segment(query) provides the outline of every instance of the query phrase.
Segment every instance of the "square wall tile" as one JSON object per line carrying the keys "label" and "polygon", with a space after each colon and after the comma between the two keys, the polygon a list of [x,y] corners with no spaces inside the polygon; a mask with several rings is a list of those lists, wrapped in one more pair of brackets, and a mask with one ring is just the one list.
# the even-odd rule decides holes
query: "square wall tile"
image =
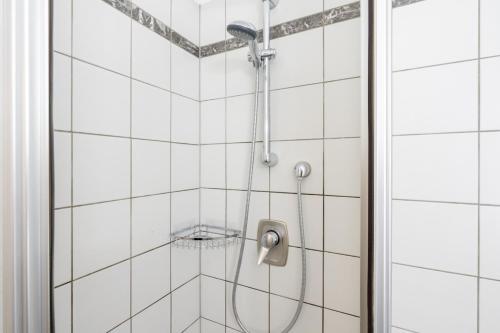
{"label": "square wall tile", "polygon": [[[256,264],[258,259],[257,246],[257,242],[253,240],[246,240],[245,249],[243,254],[243,258],[239,280],[239,284],[264,291],[269,290],[269,265],[264,264],[259,266]],[[240,246],[233,246],[226,249],[226,281],[234,281],[239,254]]]}
{"label": "square wall tile", "polygon": [[156,303],[142,312],[132,318],[132,329],[123,333],[130,333],[128,332],[137,333],[161,333],[170,328],[170,322],[171,320],[170,315],[171,311],[170,298],[170,294]]}
{"label": "square wall tile", "polygon": [[150,0],[134,0],[134,4],[146,11],[153,16],[158,19],[168,26],[172,24],[170,22],[171,10],[171,1],[169,0],[164,1]]}
{"label": "square wall tile", "polygon": [[71,55],[72,35],[72,1],[64,0],[55,0],[52,5],[53,11],[53,25],[52,29],[53,45],[53,50],[63,53],[67,55]]}
{"label": "square wall tile", "polygon": [[[250,161],[250,157],[251,145],[246,143],[241,144],[231,144],[226,146],[226,167],[227,187],[230,189],[238,189],[242,190],[247,189],[248,183],[248,168]],[[262,153],[262,145],[258,144],[256,148],[254,166],[253,182],[252,189],[257,190],[268,190],[269,186],[269,168],[263,165],[260,160],[260,157]]]}
{"label": "square wall tile", "polygon": [[498,171],[500,167],[500,157],[498,153],[498,147],[500,147],[500,132],[492,132],[490,133],[481,133],[480,164],[480,170],[481,174],[480,181],[480,200],[482,204],[500,204],[500,175]]}
{"label": "square wall tile", "polygon": [[360,139],[336,139],[334,140],[325,140],[325,194],[331,195],[350,196],[360,196],[361,186],[361,156]]}
{"label": "square wall tile", "polygon": [[170,140],[170,120],[171,114],[170,110],[171,94],[164,90],[133,80],[132,83],[132,137],[137,138],[168,141]]}
{"label": "square wall tile", "polygon": [[500,130],[500,97],[498,94],[498,88],[500,84],[500,58],[492,58],[490,59],[485,59],[481,60],[481,75],[480,73],[481,81],[481,130]]}
{"label": "square wall tile", "polygon": [[110,331],[112,333],[130,333],[132,328],[131,320],[129,320]]}
{"label": "square wall tile", "polygon": [[132,22],[132,77],[153,85],[166,89],[170,89],[170,78],[171,73],[170,69],[171,55],[171,45],[168,40],[136,22]]}
{"label": "square wall tile", "polygon": [[[227,99],[226,125],[227,137],[227,143],[240,142],[251,142],[253,133],[252,134],[254,114],[254,103],[255,98],[253,94],[251,95],[247,95],[232,97]],[[257,128],[257,140],[262,142],[263,136],[262,121],[258,121]],[[258,118],[262,120],[262,108],[259,108]],[[262,102],[262,93],[258,99]]]}
{"label": "square wall tile", "polygon": [[[289,244],[297,247],[301,247],[300,236],[300,231],[297,210],[298,212],[297,194],[271,193],[270,210],[270,215],[272,219],[287,221],[289,240]],[[304,220],[308,222],[304,224],[305,232],[305,240],[306,248],[322,251],[323,247],[323,197],[316,195],[305,195],[302,197]]]}
{"label": "square wall tile", "polygon": [[323,84],[317,84],[296,88],[279,90],[271,92],[271,122],[272,126],[271,137],[272,140],[304,139],[323,138]]}
{"label": "square wall tile", "polygon": [[170,238],[170,194],[159,195],[136,198],[132,199],[132,254],[135,255],[165,244],[169,242]]}
{"label": "square wall tile", "polygon": [[359,137],[361,132],[361,85],[359,77],[354,79],[350,79],[326,83],[324,87],[325,91],[324,122],[325,138],[355,137]]}
{"label": "square wall tile", "polygon": [[[293,300],[273,295],[270,295],[270,324],[271,332],[281,332],[286,328],[290,321],[291,316],[295,313],[298,302]],[[320,307],[304,304],[299,318],[293,327],[289,332],[298,333],[304,332],[311,333],[323,333],[322,322],[323,321],[322,314],[322,308]]]}
{"label": "square wall tile", "polygon": [[204,276],[201,276],[201,316],[204,318],[209,319],[216,322],[224,324],[225,322],[225,281]]}
{"label": "square wall tile", "polygon": [[115,135],[118,136],[130,136],[130,116],[131,112],[130,105],[130,79],[124,76],[78,61],[74,61],[73,70],[74,79],[73,82],[73,130],[80,132]]}
{"label": "square wall tile", "polygon": [[201,131],[200,135],[202,144],[219,143],[225,143],[225,99],[218,99],[209,101],[201,102],[201,109],[200,113],[201,123]]}
{"label": "square wall tile", "polygon": [[53,52],[53,80],[52,87],[53,91],[52,96],[53,99],[52,104],[53,126],[54,130],[63,130],[67,131],[71,130],[72,84],[72,61],[70,57]]}
{"label": "square wall tile", "polygon": [[226,180],[225,168],[226,160],[226,152],[225,145],[202,145],[201,148],[201,186],[208,188],[225,188]]}
{"label": "square wall tile", "polygon": [[[115,138],[100,136],[77,134],[73,134],[73,145],[74,149],[73,156],[73,199],[75,205],[100,202],[110,200],[126,198],[130,196],[130,139]],[[60,173],[56,169],[56,174]]]}
{"label": "square wall tile", "polygon": [[304,17],[309,15],[318,13],[323,11],[323,0],[312,0],[308,1],[294,0],[281,3],[273,10],[271,17],[271,25],[273,26],[285,22]]}
{"label": "square wall tile", "polygon": [[54,176],[54,204],[55,208],[70,206],[72,201],[71,191],[72,187],[72,135],[68,133],[54,132]]}
{"label": "square wall tile", "polygon": [[393,137],[393,197],[397,199],[412,199],[472,203],[477,202],[478,180],[478,134],[454,134],[407,136]]}
{"label": "square wall tile", "polygon": [[184,191],[172,193],[171,209],[172,225],[172,231],[178,230],[182,228],[193,226],[198,224],[199,220],[199,190],[192,190],[188,191]]}
{"label": "square wall tile", "polygon": [[165,193],[170,191],[170,151],[171,147],[170,143],[146,141],[142,140],[132,140],[132,192],[133,196],[156,194]]}
{"label": "square wall tile", "polygon": [[479,322],[480,332],[483,333],[489,333],[498,332],[500,329],[500,322],[497,315],[500,311],[500,282],[491,280],[481,279],[480,282],[479,318],[480,318]]}
{"label": "square wall tile", "polygon": [[500,280],[500,263],[497,255],[500,253],[500,244],[498,240],[500,236],[500,207],[486,206],[482,206],[480,209],[480,233],[481,231],[480,240],[480,276],[487,278]]}
{"label": "square wall tile", "polygon": [[199,58],[179,47],[173,45],[172,48],[171,60],[172,64],[171,76],[172,84],[172,91],[196,100],[199,100],[200,63]]}
{"label": "square wall tile", "polygon": [[57,286],[71,280],[72,254],[72,246],[71,241],[72,237],[71,232],[72,228],[71,209],[54,210],[54,285]]}
{"label": "square wall tile", "polygon": [[200,6],[196,2],[192,1],[178,0],[172,0],[172,29],[196,45],[199,45],[199,21],[200,23],[199,14],[200,16],[199,10]]}
{"label": "square wall tile", "polygon": [[[289,247],[288,259],[286,266],[281,267],[275,266],[270,266],[270,292],[276,294],[297,300],[300,298],[300,292],[302,280],[302,257],[301,249],[293,247]],[[306,288],[305,302],[313,304],[318,306],[322,306],[323,300],[323,252],[307,250],[306,255],[307,266],[306,279],[307,279]]]}
{"label": "square wall tile", "polygon": [[201,249],[201,274],[202,274],[224,280],[225,278],[225,248],[221,248],[215,249],[210,248],[206,249]]}
{"label": "square wall tile", "polygon": [[475,332],[477,328],[477,278],[435,271],[396,265],[392,265],[392,322],[394,326],[404,327],[412,331],[423,332],[452,332],[461,333]]}
{"label": "square wall tile", "polygon": [[[226,77],[226,53],[222,53],[216,55],[200,58],[200,83],[201,91],[200,96],[201,100],[207,100],[225,97],[226,85],[225,79]],[[252,74],[251,64],[247,63],[245,67],[240,70],[245,70]]]}
{"label": "square wall tile", "polygon": [[495,0],[480,0],[480,14],[481,46],[481,57],[500,55],[500,23],[497,15],[500,10],[500,3]]}
{"label": "square wall tile", "polygon": [[172,154],[171,156],[172,160],[172,191],[191,189],[198,188],[199,186],[199,146],[195,145],[179,144],[171,144]]}
{"label": "square wall tile", "polygon": [[172,142],[198,144],[199,142],[199,121],[200,103],[193,100],[172,93]]}
{"label": "square wall tile", "polygon": [[108,331],[128,318],[130,314],[130,262],[128,261],[123,263],[116,265],[74,282],[73,291],[73,332],[77,333],[100,332]]}
{"label": "square wall tile", "polygon": [[329,81],[356,77],[360,77],[361,71],[361,20],[358,18],[326,26],[324,27],[325,41],[324,47],[325,67],[324,72],[325,80]]}
{"label": "square wall tile", "polygon": [[170,289],[170,246],[167,245],[136,257],[132,259],[132,313],[134,314],[149,306],[169,293]]}
{"label": "square wall tile", "polygon": [[359,316],[360,312],[360,259],[355,257],[326,253],[324,255],[324,306],[330,309],[335,310],[354,315]]}
{"label": "square wall tile", "polygon": [[[271,69],[272,73],[271,88],[275,89],[314,83],[323,81],[323,29],[314,29],[272,40],[272,47],[276,49],[278,61],[273,62]],[[308,64],[306,65],[297,65],[299,64]]]}
{"label": "square wall tile", "polygon": [[173,292],[172,301],[172,333],[180,333],[190,326],[200,315],[199,300],[200,296],[199,283],[199,278],[194,279],[177,290]]}
{"label": "square wall tile", "polygon": [[108,4],[100,0],[73,0],[73,55],[78,58],[103,67],[126,75],[130,74],[130,50],[131,40],[130,29],[131,19]]}
{"label": "square wall tile", "polygon": [[174,290],[182,285],[188,281],[199,275],[200,251],[192,248],[178,247],[174,244],[171,248],[171,281],[172,290]]}
{"label": "square wall tile", "polygon": [[[251,196],[248,223],[248,227],[247,238],[256,239],[257,237],[258,222],[262,219],[266,219],[270,218],[269,211],[269,193],[261,192],[252,192]],[[246,191],[227,191],[227,226],[232,229],[241,230],[243,225],[245,211],[246,197]]]}
{"label": "square wall tile", "polygon": [[108,203],[84,206],[74,208],[73,213],[73,261],[73,269],[75,277],[80,277],[116,263],[129,257],[130,255],[130,200],[123,200]]}
{"label": "square wall tile", "polygon": [[[323,194],[323,140],[306,140],[304,141],[273,142],[271,145],[271,151],[277,154],[279,161],[277,165],[272,168],[270,172],[271,176],[271,190],[283,192],[296,192],[297,188],[296,179],[294,172],[294,168],[297,162],[302,161],[306,161],[312,166],[311,174],[304,181],[302,185],[302,189],[304,193]],[[259,159],[258,163],[262,164]]]}
{"label": "square wall tile", "polygon": [[478,206],[468,205],[402,201],[395,200],[392,204],[392,258],[393,262],[470,275],[477,275],[478,263]]}
{"label": "square wall tile", "polygon": [[[326,309],[324,309],[324,328],[325,332],[332,332],[355,333],[360,333],[360,320],[358,317]],[[396,333],[393,330],[392,333]]]}
{"label": "square wall tile", "polygon": [[55,289],[54,291],[55,331],[64,333],[71,332],[71,302],[72,284],[67,284],[62,286]]}
{"label": "square wall tile", "polygon": [[214,0],[202,5],[200,8],[200,45],[206,45],[225,40],[226,28],[225,20],[226,6],[226,0]]}
{"label": "square wall tile", "polygon": [[[243,322],[247,324],[247,328],[252,332],[259,333],[268,333],[269,313],[269,294],[242,286],[237,287],[236,302],[238,306],[239,314]],[[226,325],[235,329],[239,328],[232,310],[232,299],[231,301],[233,284],[227,282],[226,287]]]}
{"label": "square wall tile", "polygon": [[478,61],[469,61],[460,63],[393,73],[392,111],[393,119],[393,134],[404,134],[473,131],[477,131],[479,86],[478,79]]}
{"label": "square wall tile", "polygon": [[[241,48],[227,52],[226,53],[226,85],[227,89],[226,94],[228,96],[232,96],[246,94],[250,94],[255,92],[255,81],[256,75],[255,70],[249,62],[247,57],[248,53],[248,48]],[[228,1],[228,10],[231,3],[246,1],[245,0]],[[205,82],[203,76],[203,68],[207,68],[207,65],[202,66],[202,82]],[[202,90],[207,90],[203,88],[206,84],[202,83]],[[216,75],[223,75],[218,70]],[[203,100],[206,96],[202,95]],[[273,78],[276,77],[273,73]],[[256,3],[251,5],[257,5]],[[204,77],[207,77],[206,73]],[[220,92],[220,89],[216,90]],[[237,19],[242,19],[241,17]]]}
{"label": "square wall tile", "polygon": [[225,204],[226,198],[226,190],[201,189],[201,195],[200,216],[201,220],[200,223],[225,228],[225,222],[226,208]]}
{"label": "square wall tile", "polygon": [[361,200],[358,198],[336,197],[324,197],[325,215],[325,250],[331,252],[356,256],[360,256],[361,250],[360,242],[361,240]]}
{"label": "square wall tile", "polygon": [[[407,6],[403,6],[393,10],[393,29],[392,33],[393,39],[393,69],[398,70],[439,64],[471,59],[478,57],[478,0],[457,1],[453,0],[443,0],[441,1],[423,1]],[[453,15],[450,15],[450,8],[453,8]],[[446,18],[446,24],[443,23]]]}

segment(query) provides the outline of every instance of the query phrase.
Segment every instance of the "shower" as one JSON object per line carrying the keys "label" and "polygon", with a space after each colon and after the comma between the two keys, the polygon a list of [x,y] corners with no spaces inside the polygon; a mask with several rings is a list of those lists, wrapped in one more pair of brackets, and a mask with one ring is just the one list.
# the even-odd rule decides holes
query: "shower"
{"label": "shower", "polygon": [[[274,167],[278,162],[278,156],[271,152],[270,135],[270,61],[276,56],[276,51],[270,48],[270,10],[276,7],[278,0],[263,0],[264,11],[263,48],[259,49],[257,43],[258,33],[253,24],[243,21],[237,21],[230,23],[227,27],[227,31],[236,38],[248,43],[249,49],[248,58],[255,68],[255,90],[251,148],[245,206],[245,210],[240,248],[232,292],[232,308],[237,323],[243,332],[251,333],[240,318],[236,301],[236,296],[248,229],[248,222],[251,197],[255,155],[258,115],[260,75],[262,70],[263,75],[264,117],[263,121],[264,137],[262,163],[268,167]],[[288,233],[285,221],[260,220],[257,236],[258,258],[257,265],[264,263],[277,266],[285,266],[288,254]],[[297,185],[297,198],[301,253],[302,270],[301,275],[301,288],[299,301],[294,315],[282,332],[286,333],[291,330],[299,318],[305,297],[306,285],[306,255],[302,200],[302,182],[311,172],[311,167],[309,163],[302,161],[296,164],[294,169]]]}

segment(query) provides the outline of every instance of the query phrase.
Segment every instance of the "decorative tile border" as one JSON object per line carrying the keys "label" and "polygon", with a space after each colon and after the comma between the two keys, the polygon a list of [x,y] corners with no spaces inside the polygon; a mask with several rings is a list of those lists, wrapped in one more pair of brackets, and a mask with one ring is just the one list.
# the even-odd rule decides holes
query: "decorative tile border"
{"label": "decorative tile border", "polygon": [[425,1],[423,0],[392,0],[392,4],[393,8],[396,8],[404,6],[413,4],[418,2]]}
{"label": "decorative tile border", "polygon": [[[236,38],[232,38],[200,47],[190,41],[169,27],[164,23],[133,3],[129,0],[103,0],[104,2],[128,16],[138,23],[151,30],[194,56],[201,58],[210,56],[244,47],[248,44]],[[293,20],[271,27],[271,38],[274,39],[341,22],[360,17],[360,2],[355,2],[304,17]],[[419,2],[425,0],[392,0],[393,8],[404,6]],[[258,41],[262,42],[262,29],[258,33]]]}
{"label": "decorative tile border", "polygon": [[[356,18],[360,16],[360,2],[353,2],[353,3],[338,7],[319,13],[313,14],[308,16],[283,23],[271,27],[271,38],[274,39],[283,37],[313,29],[332,24]],[[246,46],[246,43],[236,38],[232,38],[225,41],[221,41],[208,45],[200,47],[200,57],[205,57],[215,55],[220,53],[234,50]],[[258,41],[262,43],[262,29],[258,33]]]}

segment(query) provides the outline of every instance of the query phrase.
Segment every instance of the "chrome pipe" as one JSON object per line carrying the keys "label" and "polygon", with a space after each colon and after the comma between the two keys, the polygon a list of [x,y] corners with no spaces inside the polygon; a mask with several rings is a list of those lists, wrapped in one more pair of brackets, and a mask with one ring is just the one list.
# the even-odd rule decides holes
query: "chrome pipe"
{"label": "chrome pipe", "polygon": [[272,0],[264,0],[263,3],[264,12],[263,19],[264,23],[263,32],[263,49],[261,53],[263,77],[263,87],[264,91],[263,98],[264,108],[263,115],[264,123],[263,127],[264,131],[263,137],[264,141],[263,146],[262,161],[266,166],[271,167],[278,163],[277,155],[271,152],[271,140],[270,136],[271,130],[270,107],[270,60],[275,56],[275,51],[270,49],[270,11],[275,4],[270,1]]}

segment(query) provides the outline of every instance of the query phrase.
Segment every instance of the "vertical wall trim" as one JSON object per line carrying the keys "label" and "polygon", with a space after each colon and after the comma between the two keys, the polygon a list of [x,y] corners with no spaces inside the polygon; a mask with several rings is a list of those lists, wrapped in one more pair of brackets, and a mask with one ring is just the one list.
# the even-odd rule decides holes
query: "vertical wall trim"
{"label": "vertical wall trim", "polygon": [[373,333],[390,333],[391,321],[391,205],[391,98],[391,70],[392,62],[391,55],[392,7],[389,1],[372,1],[372,19],[371,28],[372,38],[371,50],[372,54],[371,63],[372,111],[373,122],[371,130],[373,138],[371,144],[373,160],[372,182],[373,228],[372,232],[373,252],[371,260],[371,272],[373,279],[371,287],[373,300]]}

